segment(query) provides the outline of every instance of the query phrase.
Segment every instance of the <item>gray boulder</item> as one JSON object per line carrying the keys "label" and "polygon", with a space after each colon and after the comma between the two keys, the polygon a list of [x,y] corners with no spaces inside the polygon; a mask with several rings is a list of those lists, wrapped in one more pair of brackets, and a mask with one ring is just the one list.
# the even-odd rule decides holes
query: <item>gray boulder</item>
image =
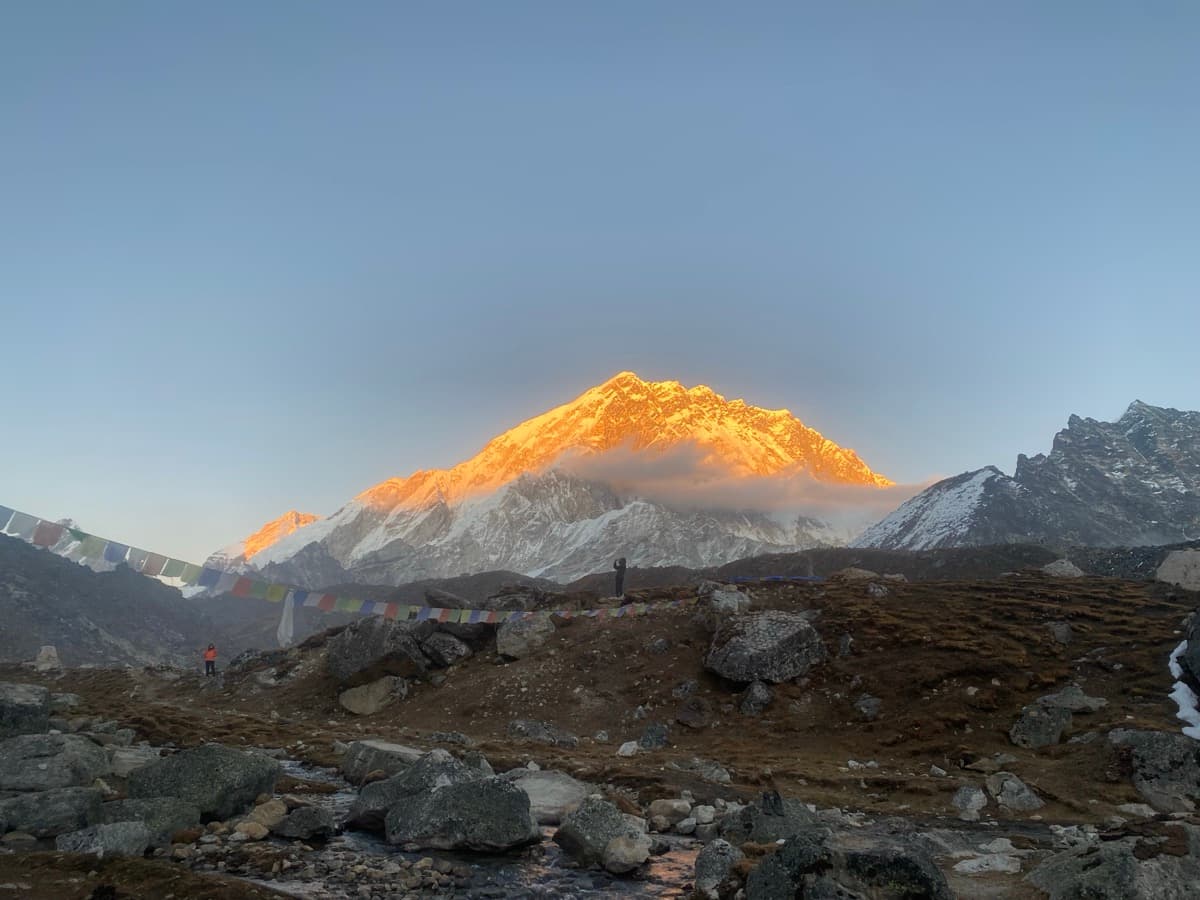
{"label": "gray boulder", "polygon": [[986,782],[988,790],[1000,806],[1017,811],[1033,811],[1043,807],[1044,803],[1033,790],[1014,774],[1009,772],[997,772],[987,777]]}
{"label": "gray boulder", "polygon": [[36,685],[0,682],[0,740],[19,735],[46,733],[49,727],[50,703],[50,693],[46,688]]}
{"label": "gray boulder", "polygon": [[441,748],[427,752],[401,773],[385,780],[365,785],[348,812],[344,824],[346,828],[384,832],[388,811],[398,804],[411,798],[429,794],[439,787],[482,780],[483,776],[478,770],[467,766]]}
{"label": "gray boulder", "polygon": [[50,837],[88,827],[98,821],[101,815],[102,792],[96,788],[70,787],[17,795],[0,801],[0,823],[5,831],[19,831],[41,838]]}
{"label": "gray boulder", "polygon": [[804,675],[815,665],[826,658],[826,651],[820,636],[805,614],[776,610],[768,610],[730,618],[718,627],[705,661],[708,669],[731,681],[743,683],[757,681],[777,683]]}
{"label": "gray boulder", "polygon": [[117,800],[103,804],[97,824],[112,824],[122,822],[138,822],[146,826],[150,833],[150,843],[155,846],[162,846],[170,843],[170,838],[175,832],[198,825],[203,820],[200,811],[195,805],[170,797]]}
{"label": "gray boulder", "polygon": [[497,651],[503,656],[513,659],[521,659],[530,655],[545,644],[546,640],[554,633],[555,627],[549,616],[537,615],[530,618],[506,621],[500,625],[497,631]]}
{"label": "gray boulder", "polygon": [[753,681],[743,693],[739,705],[739,709],[742,714],[750,716],[758,716],[767,709],[772,701],[774,696],[772,689],[760,681]]}
{"label": "gray boulder", "polygon": [[955,900],[955,896],[942,873],[927,853],[916,845],[897,840],[849,834],[842,834],[832,841],[834,869],[833,877],[838,885],[845,890],[863,895],[916,900]]}
{"label": "gray boulder", "polygon": [[1009,731],[1009,737],[1013,744],[1030,749],[1035,749],[1058,744],[1064,731],[1071,727],[1072,717],[1070,710],[1060,707],[1048,707],[1034,704],[1023,708],[1020,717]]}
{"label": "gray boulder", "polygon": [[388,842],[412,849],[465,849],[489,852],[502,851],[540,841],[541,833],[531,812],[528,796],[519,788],[498,778],[489,778],[439,787],[427,794],[415,796],[393,807],[386,816],[386,835]]}
{"label": "gray boulder", "polygon": [[365,740],[352,742],[341,761],[342,773],[351,784],[359,785],[368,773],[382,771],[389,777],[407,770],[422,757],[423,751],[407,746],[376,740]]}
{"label": "gray boulder", "polygon": [[1194,810],[1200,798],[1200,743],[1180,733],[1118,729],[1109,733],[1108,738],[1111,744],[1129,754],[1133,769],[1132,781],[1139,794],[1159,812],[1189,812]]}
{"label": "gray boulder", "polygon": [[1071,684],[1058,692],[1040,697],[1036,703],[1044,707],[1065,709],[1075,713],[1088,713],[1097,711],[1107,705],[1108,701],[1103,698],[1087,696],[1077,684]]}
{"label": "gray boulder", "polygon": [[109,773],[109,763],[105,751],[86,737],[75,735],[40,735],[26,734],[0,742],[0,791],[44,791],[56,788],[91,785],[94,780]]}
{"label": "gray boulder", "polygon": [[563,772],[553,771],[534,771],[526,769],[517,769],[500,776],[523,790],[529,798],[531,810],[537,822],[542,825],[559,825],[565,817],[576,809],[595,790],[592,786],[577,780]]}
{"label": "gray boulder", "polygon": [[706,900],[718,900],[720,887],[730,876],[736,863],[742,859],[744,855],[741,850],[722,839],[716,839],[704,846],[696,858],[694,880],[696,893]]}
{"label": "gray boulder", "polygon": [[79,831],[58,836],[55,843],[56,849],[61,852],[95,855],[99,857],[123,856],[142,857],[151,843],[151,833],[144,823],[127,821],[96,825]]}
{"label": "gray boulder", "polygon": [[339,706],[356,715],[372,715],[407,697],[408,685],[406,679],[395,676],[383,676],[375,681],[342,691],[338,696]]}
{"label": "gray boulder", "polygon": [[324,839],[332,836],[336,829],[333,815],[329,810],[314,806],[297,808],[270,829],[272,833],[287,838],[297,840]]}
{"label": "gray boulder", "polygon": [[780,799],[777,804],[772,798],[764,797],[760,802],[751,804],[728,815],[722,820],[719,831],[722,838],[739,847],[747,841],[764,844],[787,839],[797,834],[821,829],[820,819],[804,803],[796,799]]}
{"label": "gray boulder", "polygon": [[581,865],[586,866],[603,863],[605,851],[612,839],[623,836],[637,836],[644,834],[615,805],[596,796],[590,796],[583,801],[577,809],[566,816],[553,839],[568,855]]}
{"label": "gray boulder", "polygon": [[811,829],[790,836],[777,851],[764,858],[751,872],[746,882],[745,893],[747,900],[788,900],[792,898],[811,895],[803,887],[806,881],[830,868],[832,855],[827,845],[828,833],[820,829]]}
{"label": "gray boulder", "polygon": [[507,733],[509,738],[547,744],[567,748],[575,748],[578,744],[578,737],[571,733],[549,723],[533,720],[513,720],[508,724]]}
{"label": "gray boulder", "polygon": [[[1189,681],[1191,687],[1195,690],[1200,690],[1200,615],[1193,614],[1186,632],[1187,642],[1183,652],[1178,658],[1185,680]],[[1193,551],[1199,559],[1200,551]]]}
{"label": "gray boulder", "polygon": [[988,802],[987,794],[980,788],[970,785],[964,785],[958,789],[951,799],[951,805],[959,811],[959,818],[965,821],[978,821],[980,817],[980,811],[986,807]]}
{"label": "gray boulder", "polygon": [[417,642],[421,623],[399,623],[380,616],[367,616],[353,622],[327,643],[327,667],[337,681],[367,680],[387,674],[405,677],[425,674],[430,663]]}
{"label": "gray boulder", "polygon": [[1161,843],[1133,837],[1075,846],[1047,858],[1030,873],[1027,880],[1040,889],[1052,900],[1187,900],[1194,900],[1200,880],[1200,828],[1182,823],[1178,826],[1186,836],[1187,853],[1166,852]]}
{"label": "gray boulder", "polygon": [[246,810],[259,794],[271,794],[281,773],[279,762],[259,754],[247,753],[217,744],[206,744],[145,765],[131,774],[128,783],[128,794],[131,799],[173,797],[195,806],[205,820],[228,819]]}
{"label": "gray boulder", "polygon": [[1084,571],[1066,558],[1061,558],[1043,566],[1042,571],[1047,574],[1056,577],[1074,578],[1085,576]]}
{"label": "gray boulder", "polygon": [[[466,643],[471,648],[478,650],[495,634],[497,628],[496,624],[440,622],[436,624],[437,632],[450,635]],[[429,607],[448,609],[468,609],[476,606],[470,600],[440,589],[430,588],[425,590],[425,602]]]}
{"label": "gray boulder", "polygon": [[122,747],[113,746],[106,749],[112,773],[115,777],[126,778],[135,770],[160,758],[159,750],[149,747]]}
{"label": "gray boulder", "polygon": [[438,631],[421,642],[422,649],[435,665],[441,667],[448,667],[471,656],[473,652],[465,642],[446,632]]}
{"label": "gray boulder", "polygon": [[645,727],[638,741],[639,748],[646,750],[661,749],[666,747],[669,743],[670,729],[666,723],[651,723]]}
{"label": "gray boulder", "polygon": [[649,836],[643,833],[620,835],[609,841],[605,848],[602,861],[605,869],[612,874],[622,875],[634,871],[648,859],[653,845]]}

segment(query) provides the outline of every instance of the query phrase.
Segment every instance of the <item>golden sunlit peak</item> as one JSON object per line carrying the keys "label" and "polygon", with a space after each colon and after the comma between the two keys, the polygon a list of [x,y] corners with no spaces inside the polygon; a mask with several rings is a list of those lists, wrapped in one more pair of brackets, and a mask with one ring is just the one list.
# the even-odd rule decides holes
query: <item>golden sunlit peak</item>
{"label": "golden sunlit peak", "polygon": [[275,520],[266,524],[258,531],[247,538],[244,543],[244,557],[248,559],[287,536],[319,519],[317,515],[299,512],[293,509],[288,511]]}

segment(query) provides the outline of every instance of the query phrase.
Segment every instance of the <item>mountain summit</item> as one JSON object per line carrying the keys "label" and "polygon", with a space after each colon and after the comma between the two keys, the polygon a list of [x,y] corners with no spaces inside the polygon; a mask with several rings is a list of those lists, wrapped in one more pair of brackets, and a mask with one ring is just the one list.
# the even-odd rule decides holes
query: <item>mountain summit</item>
{"label": "mountain summit", "polygon": [[[705,385],[688,388],[676,381],[646,382],[631,372],[622,372],[563,405],[528,420],[489,441],[477,455],[449,469],[422,470],[372,486],[327,519],[313,521],[292,512],[211,558],[215,564],[285,566],[273,574],[310,584],[328,580],[437,577],[479,568],[502,568],[550,577],[575,577],[595,570],[611,544],[625,556],[640,551],[638,565],[722,563],[731,551],[772,552],[829,541],[822,524],[804,516],[787,523],[751,513],[687,513],[689,523],[675,517],[685,515],[644,497],[625,496],[612,480],[586,475],[590,463],[614,459],[650,463],[668,458],[689,469],[688,476],[696,485],[717,480],[736,487],[772,479],[809,479],[830,484],[885,488],[893,482],[870,469],[854,452],[825,438],[786,410],[767,410],[721,396]],[[695,544],[699,527],[709,548],[679,555],[680,548]],[[589,528],[608,534],[608,541],[584,534]],[[536,520],[536,533],[513,538]],[[590,542],[598,547],[594,554],[580,550]]]}

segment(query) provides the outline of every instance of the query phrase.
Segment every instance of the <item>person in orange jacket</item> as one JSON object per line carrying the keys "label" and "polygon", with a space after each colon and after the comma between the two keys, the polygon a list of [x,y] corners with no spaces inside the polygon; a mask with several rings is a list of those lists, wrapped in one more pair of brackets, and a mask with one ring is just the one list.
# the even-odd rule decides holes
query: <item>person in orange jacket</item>
{"label": "person in orange jacket", "polygon": [[217,655],[217,651],[214,644],[210,643],[204,652],[203,656],[205,664],[205,676],[215,676],[216,672],[215,664]]}

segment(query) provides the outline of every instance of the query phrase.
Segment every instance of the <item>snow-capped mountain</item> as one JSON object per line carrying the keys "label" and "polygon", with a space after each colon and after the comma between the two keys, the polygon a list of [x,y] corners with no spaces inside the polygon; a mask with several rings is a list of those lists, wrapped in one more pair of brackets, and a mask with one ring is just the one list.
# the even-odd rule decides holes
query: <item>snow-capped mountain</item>
{"label": "snow-capped mountain", "polygon": [[1020,455],[1012,478],[992,466],[940,481],[909,500],[857,538],[853,546],[912,550],[1028,541],[1052,545],[1131,546],[1175,543],[1200,538],[1200,412],[1183,412],[1135,401],[1121,418],[1111,423],[1071,415],[1067,428],[1056,434],[1051,452],[1031,457]]}
{"label": "snow-capped mountain", "polygon": [[856,485],[869,492],[892,484],[871,469],[851,450],[840,447],[784,410],[767,410],[725,399],[705,386],[687,388],[676,382],[646,382],[626,371],[571,401],[495,437],[474,457],[447,470],[424,470],[371,487],[328,518],[310,521],[291,513],[246,540],[212,556],[211,564],[259,569],[274,579],[312,587],[347,581],[394,583],[498,568],[566,581],[609,568],[617,555],[638,566],[720,564],[742,556],[844,542],[850,535],[798,511],[738,512],[668,501],[638,487],[660,478],[664,459],[675,483],[698,489],[718,483],[727,494],[807,480],[828,485]]}

